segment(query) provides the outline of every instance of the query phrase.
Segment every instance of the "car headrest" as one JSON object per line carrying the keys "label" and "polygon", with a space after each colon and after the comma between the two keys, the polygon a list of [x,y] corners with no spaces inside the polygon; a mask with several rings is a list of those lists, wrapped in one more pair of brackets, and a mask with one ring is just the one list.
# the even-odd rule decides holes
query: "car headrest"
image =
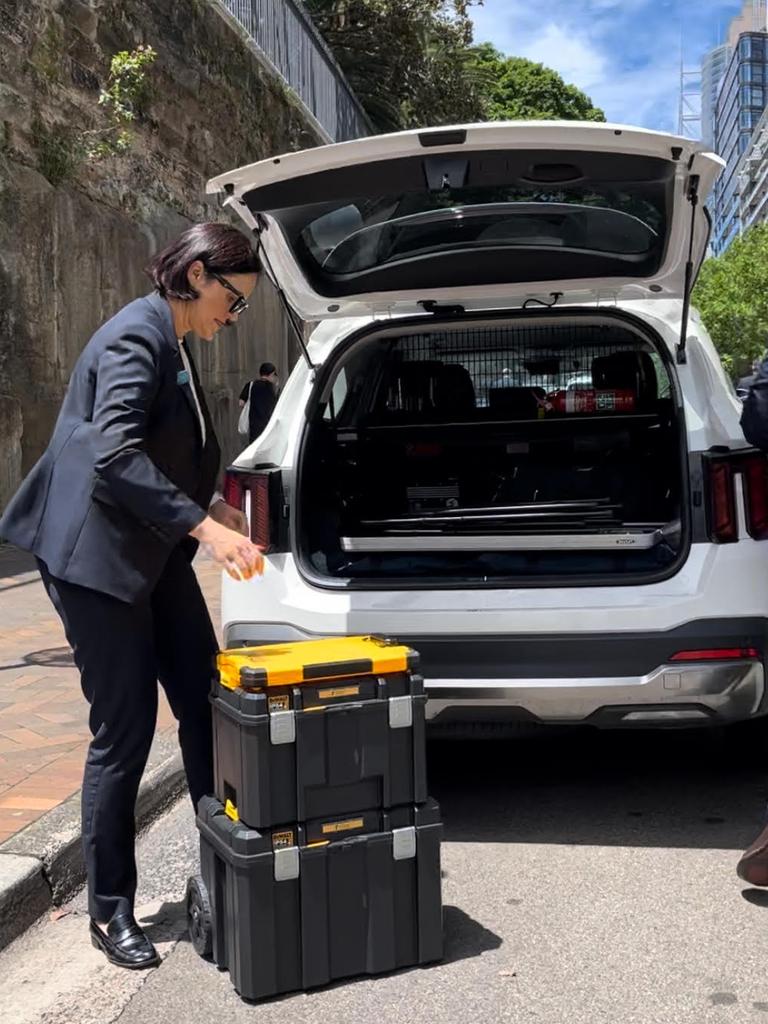
{"label": "car headrest", "polygon": [[438,370],[434,387],[434,402],[436,410],[445,414],[453,414],[469,412],[476,408],[476,398],[474,385],[470,373],[462,364],[443,364]]}
{"label": "car headrest", "polygon": [[655,367],[649,353],[637,351],[614,352],[608,355],[595,358],[592,363],[592,375],[594,387],[598,389],[612,389],[632,391],[640,401],[651,401],[657,397],[658,384]]}
{"label": "car headrest", "polygon": [[444,364],[438,360],[427,360],[419,361],[413,360],[397,364],[389,383],[386,405],[389,410],[414,412],[431,411],[435,409],[435,382]]}

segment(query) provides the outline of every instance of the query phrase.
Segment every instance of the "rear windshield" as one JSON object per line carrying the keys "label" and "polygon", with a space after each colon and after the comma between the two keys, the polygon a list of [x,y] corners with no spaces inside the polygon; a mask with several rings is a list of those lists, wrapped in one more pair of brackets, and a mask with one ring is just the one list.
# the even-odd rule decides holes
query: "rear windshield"
{"label": "rear windshield", "polygon": [[656,272],[664,254],[672,164],[664,160],[575,153],[570,163],[555,163],[543,153],[474,153],[466,157],[417,157],[321,173],[253,191],[245,197],[254,212],[267,212],[277,221],[304,271],[321,295],[347,295],[365,291],[524,281],[585,278],[597,276],[642,277]]}

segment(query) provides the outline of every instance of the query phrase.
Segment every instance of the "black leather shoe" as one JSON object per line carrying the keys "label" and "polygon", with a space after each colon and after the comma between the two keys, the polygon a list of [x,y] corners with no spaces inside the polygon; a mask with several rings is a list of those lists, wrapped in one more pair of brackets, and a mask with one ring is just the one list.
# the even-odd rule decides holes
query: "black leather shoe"
{"label": "black leather shoe", "polygon": [[114,918],[108,923],[106,935],[91,918],[90,929],[92,945],[101,950],[112,964],[129,969],[139,969],[151,967],[160,963],[160,958],[156,950],[131,914],[125,913]]}

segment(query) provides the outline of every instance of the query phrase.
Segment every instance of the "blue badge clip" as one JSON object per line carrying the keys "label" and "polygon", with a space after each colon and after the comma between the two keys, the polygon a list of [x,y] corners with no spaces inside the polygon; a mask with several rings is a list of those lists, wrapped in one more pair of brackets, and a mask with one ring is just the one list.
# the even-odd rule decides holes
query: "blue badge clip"
{"label": "blue badge clip", "polygon": [[186,368],[177,372],[177,385],[184,385],[190,383],[190,375]]}

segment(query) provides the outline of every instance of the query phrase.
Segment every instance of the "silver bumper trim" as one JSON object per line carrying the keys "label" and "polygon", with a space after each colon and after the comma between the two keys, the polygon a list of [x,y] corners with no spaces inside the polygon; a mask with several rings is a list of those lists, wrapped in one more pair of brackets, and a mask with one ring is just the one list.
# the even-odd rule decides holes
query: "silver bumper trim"
{"label": "silver bumper trim", "polygon": [[483,535],[444,534],[392,535],[373,537],[340,537],[342,551],[353,553],[398,552],[492,551],[539,550],[612,551],[626,549],[649,549],[660,543],[664,536],[661,528],[649,531],[582,534]]}
{"label": "silver bumper trim", "polygon": [[708,708],[717,718],[726,721],[746,719],[756,714],[762,702],[765,686],[763,664],[753,660],[736,660],[727,662],[666,664],[646,675],[637,677],[592,678],[424,679],[428,699],[426,713],[428,720],[470,721],[477,716],[478,709],[494,709],[500,713],[522,709],[543,722],[580,722],[604,709],[618,707],[627,709],[628,721],[639,720],[635,710],[642,711],[644,706],[673,705],[678,709],[687,704]]}

